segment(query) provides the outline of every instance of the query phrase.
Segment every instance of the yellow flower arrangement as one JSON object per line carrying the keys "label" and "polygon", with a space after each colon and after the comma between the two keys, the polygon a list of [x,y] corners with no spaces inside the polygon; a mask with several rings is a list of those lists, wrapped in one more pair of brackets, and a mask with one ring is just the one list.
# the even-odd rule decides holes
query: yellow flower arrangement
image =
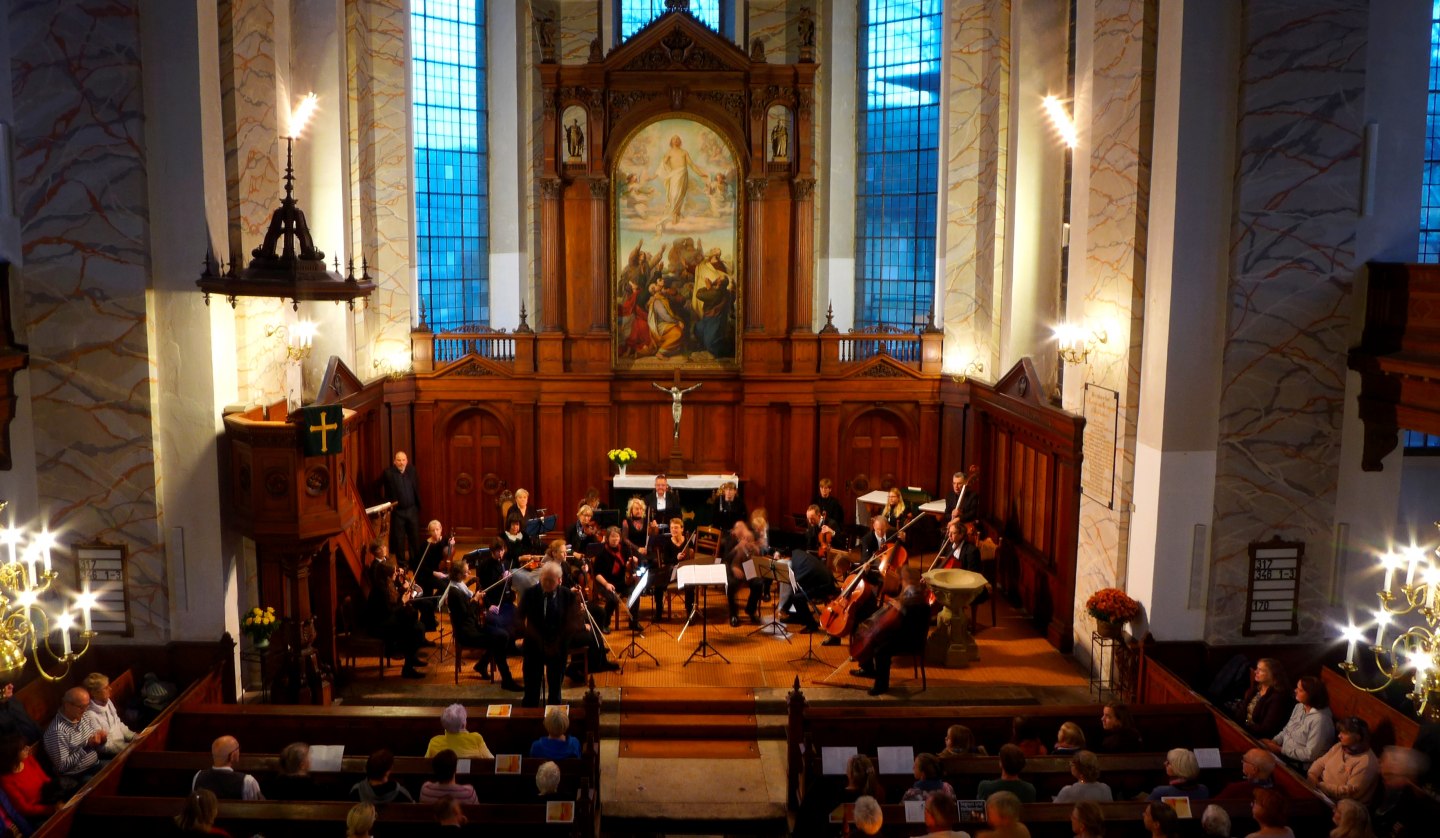
{"label": "yellow flower arrangement", "polygon": [[1086,611],[1098,621],[1114,623],[1126,623],[1139,616],[1140,610],[1138,602],[1117,588],[1107,587],[1097,591],[1089,597],[1086,603]]}
{"label": "yellow flower arrangement", "polygon": [[276,627],[277,617],[273,607],[262,608],[256,607],[250,610],[242,620],[241,629],[258,643],[267,640]]}
{"label": "yellow flower arrangement", "polygon": [[625,466],[636,459],[639,455],[633,449],[626,447],[624,448],[611,449],[606,455],[610,462],[618,466]]}

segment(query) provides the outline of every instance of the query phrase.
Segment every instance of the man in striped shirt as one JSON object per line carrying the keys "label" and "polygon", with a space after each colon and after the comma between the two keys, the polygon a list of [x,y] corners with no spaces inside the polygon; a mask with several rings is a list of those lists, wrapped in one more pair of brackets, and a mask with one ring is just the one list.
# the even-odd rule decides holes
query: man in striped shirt
{"label": "man in striped shirt", "polygon": [[96,716],[86,712],[91,698],[83,687],[75,687],[65,691],[60,709],[43,736],[45,750],[57,775],[72,778],[82,784],[101,767],[100,753],[104,747],[107,736]]}

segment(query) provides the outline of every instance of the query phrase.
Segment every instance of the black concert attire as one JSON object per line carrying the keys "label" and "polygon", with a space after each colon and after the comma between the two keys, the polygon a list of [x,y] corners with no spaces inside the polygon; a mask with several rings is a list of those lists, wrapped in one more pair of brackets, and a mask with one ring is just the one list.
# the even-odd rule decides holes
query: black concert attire
{"label": "black concert attire", "polygon": [[412,463],[402,472],[392,464],[382,474],[385,498],[397,505],[391,509],[389,537],[389,551],[402,566],[413,566],[422,538],[419,522],[419,500],[418,477]]}
{"label": "black concert attire", "polygon": [[903,507],[899,512],[892,512],[888,506],[881,511],[890,527],[890,536],[892,540],[897,537],[901,537],[900,531],[914,516],[912,509],[908,506]]}
{"label": "black concert attire", "polygon": [[371,590],[364,609],[359,616],[361,626],[367,633],[384,641],[388,653],[404,657],[406,667],[413,669],[418,665],[418,651],[426,639],[424,626],[417,607],[403,602],[403,593],[394,580],[394,568],[384,563],[376,562],[371,565]]}
{"label": "black concert attire", "polygon": [[651,514],[652,519],[666,525],[671,518],[682,517],[681,504],[678,495],[673,491],[667,491],[665,495],[661,496],[652,491],[643,498]]}
{"label": "black concert attire", "polygon": [[[596,580],[593,591],[601,611],[600,625],[607,630],[613,616],[618,609],[621,598],[629,595],[629,589],[625,577],[626,565],[629,559],[638,555],[630,543],[622,539],[618,547],[613,550],[605,543],[592,546],[588,555],[591,573]],[[615,587],[614,592],[598,581],[602,578]],[[597,603],[591,602],[592,612]]]}
{"label": "black concert attire", "polygon": [[574,553],[583,554],[589,546],[599,542],[599,527],[594,523],[592,517],[592,527],[596,534],[587,533],[582,523],[577,520],[566,531],[566,542]]}
{"label": "black concert attire", "polygon": [[522,530],[533,542],[538,543],[541,535],[554,529],[557,518],[553,515],[541,515],[546,510],[529,507],[522,509],[517,504],[512,506],[507,516],[506,527],[507,531],[511,518],[517,518],[522,521]]}
{"label": "black concert attire", "polygon": [[[651,538],[647,557],[649,572],[647,583],[652,596],[654,608],[654,619],[658,621],[662,618],[664,596],[675,571],[676,566],[691,543],[690,538],[682,535],[681,543],[676,546],[668,529]],[[687,614],[694,597],[694,589],[686,589]]]}
{"label": "black concert attire", "polygon": [[756,578],[745,579],[743,564],[749,560],[755,560],[757,555],[753,548],[748,548],[744,545],[737,545],[729,551],[727,558],[727,603],[732,625],[738,624],[738,596],[741,588],[748,588],[749,594],[745,608],[746,614],[754,621],[758,621],[759,604],[762,597],[762,584],[757,572]]}
{"label": "black concert attire", "polygon": [[419,556],[414,565],[414,579],[426,596],[437,596],[449,582],[444,576],[444,569],[453,552],[453,548],[443,536],[440,542],[431,542],[427,539],[421,543]]}
{"label": "black concert attire", "polygon": [[580,614],[576,595],[568,588],[560,587],[548,594],[539,585],[522,597],[519,609],[520,633],[524,639],[523,658],[524,694],[522,707],[539,707],[542,680],[546,686],[546,704],[561,704],[561,692],[570,643],[580,628]]}
{"label": "black concert attire", "polygon": [[962,488],[960,492],[951,492],[947,494],[944,518],[948,522],[958,504],[960,510],[958,520],[962,523],[978,521],[979,499],[978,487],[968,482]]}
{"label": "black concert attire", "polygon": [[898,627],[891,633],[878,638],[874,643],[873,661],[869,663],[862,662],[860,669],[855,672],[863,677],[874,676],[875,684],[872,693],[885,692],[889,687],[889,679],[893,656],[898,652],[918,649],[923,643],[929,627],[930,613],[924,585],[918,584],[905,587],[892,606],[900,609],[901,617]]}
{"label": "black concert attire", "polygon": [[493,601],[501,602],[494,610],[490,610],[483,623],[476,609],[485,608],[485,597],[471,592],[463,583],[452,581],[443,596],[450,619],[457,648],[471,648],[483,650],[485,655],[476,666],[476,671],[484,671],[488,663],[493,663],[501,676],[502,687],[509,689],[517,686],[509,669],[507,657],[511,648],[514,613],[514,604],[502,601],[505,597],[501,590],[505,585],[492,591]]}
{"label": "black concert attire", "polygon": [[533,539],[522,530],[519,534],[511,534],[507,525],[506,531],[501,533],[500,538],[505,542],[507,555],[517,560],[522,556],[543,554],[543,549],[537,540]]}
{"label": "black concert attire", "polygon": [[[807,549],[792,551],[790,566],[804,597],[817,606],[824,604],[840,593],[834,579],[824,562],[808,546],[811,542],[807,539]],[[784,598],[780,605],[780,612],[789,614],[792,609],[800,621],[809,629],[817,627],[811,608],[789,588],[788,579],[781,579]]]}
{"label": "black concert attire", "polygon": [[645,519],[625,518],[621,525],[622,543],[628,544],[633,548],[644,548],[649,542],[649,532],[647,523]]}
{"label": "black concert attire", "polygon": [[[848,625],[851,635],[859,627],[860,623],[874,613],[880,606],[878,593],[883,586],[884,581],[877,567],[873,565],[865,570],[863,578],[868,592],[857,602],[850,606]],[[863,561],[867,561],[883,546],[891,544],[895,541],[893,536],[880,543],[872,529],[861,540],[859,546]],[[840,638],[833,636],[826,641],[824,645],[840,645]]]}
{"label": "black concert attire", "polygon": [[819,507],[822,517],[822,522],[828,525],[839,534],[844,527],[846,519],[843,509],[839,501],[832,492],[831,497],[822,497],[818,494],[812,498],[811,504]]}
{"label": "black concert attire", "polygon": [[[724,534],[729,534],[737,522],[749,520],[745,503],[738,496],[732,501],[726,501],[723,491],[715,501],[711,525],[718,529]],[[757,539],[764,534],[756,533]]]}

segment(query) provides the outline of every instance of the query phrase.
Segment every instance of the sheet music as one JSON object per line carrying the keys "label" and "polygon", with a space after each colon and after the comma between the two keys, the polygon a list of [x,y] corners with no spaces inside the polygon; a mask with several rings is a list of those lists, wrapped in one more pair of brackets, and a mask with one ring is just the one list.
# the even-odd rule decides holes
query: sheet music
{"label": "sheet music", "polygon": [[914,751],[912,746],[881,746],[877,748],[880,774],[909,775],[913,773],[914,767]]}
{"label": "sheet music", "polygon": [[468,775],[471,771],[471,758],[462,758],[457,761],[457,775]]}
{"label": "sheet music", "polygon": [[752,559],[748,559],[742,563],[742,567],[746,581],[755,579],[757,575],[757,571],[755,561]]}
{"label": "sheet music", "polygon": [[727,581],[726,575],[727,567],[723,564],[711,564],[707,565],[695,564],[677,568],[677,587],[712,585],[725,585]]}
{"label": "sheet music", "polygon": [[923,823],[925,819],[924,816],[924,806],[925,802],[922,800],[908,800],[903,802],[905,814],[905,819],[907,823]]}
{"label": "sheet music", "polygon": [[344,745],[311,745],[309,751],[311,772],[340,772],[344,749]]}
{"label": "sheet music", "polygon": [[822,773],[826,775],[845,775],[847,763],[850,758],[858,753],[858,748],[851,746],[829,746],[821,748],[822,756]]}
{"label": "sheet music", "polygon": [[1220,749],[1216,748],[1198,748],[1194,750],[1198,766],[1203,769],[1214,768],[1222,768]]}

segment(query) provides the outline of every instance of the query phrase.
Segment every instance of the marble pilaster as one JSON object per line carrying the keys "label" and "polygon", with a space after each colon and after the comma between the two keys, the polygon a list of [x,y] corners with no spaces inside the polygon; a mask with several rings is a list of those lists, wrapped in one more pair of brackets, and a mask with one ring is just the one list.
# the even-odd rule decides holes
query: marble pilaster
{"label": "marble pilaster", "polygon": [[1299,599],[1301,641],[1319,638],[1334,552],[1334,505],[1339,469],[1348,334],[1352,313],[1364,114],[1365,58],[1370,5],[1360,0],[1269,0],[1246,4],[1243,16],[1235,210],[1222,377],[1210,596],[1206,639],[1212,643],[1242,642],[1249,543],[1279,536],[1307,543]]}

